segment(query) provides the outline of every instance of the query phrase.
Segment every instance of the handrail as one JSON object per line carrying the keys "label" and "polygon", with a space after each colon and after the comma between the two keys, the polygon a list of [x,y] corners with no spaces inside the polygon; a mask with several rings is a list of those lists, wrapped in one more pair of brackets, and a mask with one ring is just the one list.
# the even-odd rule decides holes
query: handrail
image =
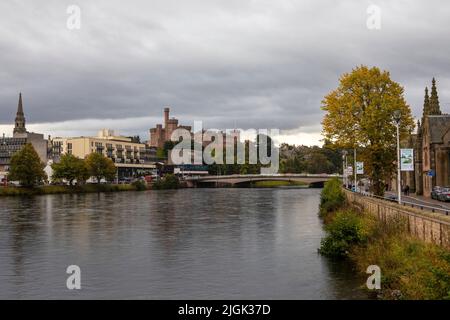
{"label": "handrail", "polygon": [[[428,209],[435,213],[436,211],[440,211],[444,214],[448,216],[450,211],[450,208],[441,208],[422,204],[412,203],[414,202],[405,201],[401,200],[401,205],[406,206],[410,206],[413,208],[418,208],[421,210]],[[375,198],[392,202],[397,202],[397,198],[395,196],[393,197],[385,197],[379,196],[366,192],[357,192],[346,188],[344,189],[353,193],[372,198]],[[418,201],[422,201],[423,202],[422,200],[418,199]]]}

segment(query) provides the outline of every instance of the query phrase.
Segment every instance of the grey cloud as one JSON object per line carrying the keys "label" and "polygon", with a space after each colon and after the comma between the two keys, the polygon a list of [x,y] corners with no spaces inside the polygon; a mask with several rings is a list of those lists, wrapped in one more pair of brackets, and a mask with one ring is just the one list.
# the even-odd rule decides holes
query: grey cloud
{"label": "grey cloud", "polygon": [[[447,1],[412,2],[408,1],[262,1],[193,1],[75,1],[82,9],[82,30],[70,31],[66,29],[66,8],[70,3],[56,0],[40,2],[30,0],[0,3],[0,123],[9,124],[13,120],[19,91],[23,91],[26,116],[29,122],[46,123],[90,119],[160,118],[163,106],[170,105],[181,122],[190,124],[194,120],[203,120],[205,125],[218,128],[231,126],[293,130],[317,127],[323,115],[319,107],[323,96],[337,86],[339,76],[360,64],[375,65],[390,71],[392,78],[404,86],[407,100],[416,116],[420,116],[424,86],[429,84],[434,75],[438,81],[438,88],[444,111],[450,111],[450,70],[448,66],[450,46],[445,42],[449,27],[450,5]],[[366,29],[366,7],[373,2],[382,8],[382,30],[376,31]],[[144,134],[153,123],[139,124],[135,133]]]}

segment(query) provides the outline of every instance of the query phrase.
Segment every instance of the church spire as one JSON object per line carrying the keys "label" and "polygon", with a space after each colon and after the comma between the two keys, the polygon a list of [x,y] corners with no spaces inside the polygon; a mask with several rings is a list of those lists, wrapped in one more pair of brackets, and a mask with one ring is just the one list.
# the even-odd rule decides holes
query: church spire
{"label": "church spire", "polygon": [[434,115],[440,115],[441,113],[438,96],[436,86],[436,82],[434,77],[433,76],[432,83],[431,92],[429,102],[429,113],[427,114]]}
{"label": "church spire", "polygon": [[422,123],[423,125],[426,114],[427,115],[430,114],[430,103],[429,98],[428,89],[429,88],[425,87],[425,92],[423,108]]}
{"label": "church spire", "polygon": [[15,133],[26,133],[25,122],[25,118],[23,110],[22,100],[22,96],[20,92],[19,95],[19,99],[16,117],[15,120],[14,134]]}

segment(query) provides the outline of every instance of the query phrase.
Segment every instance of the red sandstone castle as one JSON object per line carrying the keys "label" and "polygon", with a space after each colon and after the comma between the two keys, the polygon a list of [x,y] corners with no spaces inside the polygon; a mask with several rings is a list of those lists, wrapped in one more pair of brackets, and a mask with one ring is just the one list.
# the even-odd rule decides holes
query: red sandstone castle
{"label": "red sandstone castle", "polygon": [[157,124],[155,128],[150,128],[150,146],[152,147],[163,148],[165,141],[169,141],[172,134],[175,130],[179,128],[183,128],[191,132],[191,126],[184,126],[178,125],[178,119],[174,118],[169,118],[170,108],[166,107],[164,110],[164,128],[161,124]]}

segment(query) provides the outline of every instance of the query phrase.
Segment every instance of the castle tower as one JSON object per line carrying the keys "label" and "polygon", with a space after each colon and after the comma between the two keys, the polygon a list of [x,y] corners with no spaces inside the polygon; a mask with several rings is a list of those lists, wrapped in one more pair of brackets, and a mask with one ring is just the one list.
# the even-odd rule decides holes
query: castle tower
{"label": "castle tower", "polygon": [[22,99],[21,93],[20,92],[19,97],[18,107],[15,120],[14,134],[19,133],[26,133],[25,122],[25,118],[23,110]]}
{"label": "castle tower", "polygon": [[169,107],[165,107],[164,110],[164,128],[167,129],[168,121],[169,123],[169,115],[170,109]]}

